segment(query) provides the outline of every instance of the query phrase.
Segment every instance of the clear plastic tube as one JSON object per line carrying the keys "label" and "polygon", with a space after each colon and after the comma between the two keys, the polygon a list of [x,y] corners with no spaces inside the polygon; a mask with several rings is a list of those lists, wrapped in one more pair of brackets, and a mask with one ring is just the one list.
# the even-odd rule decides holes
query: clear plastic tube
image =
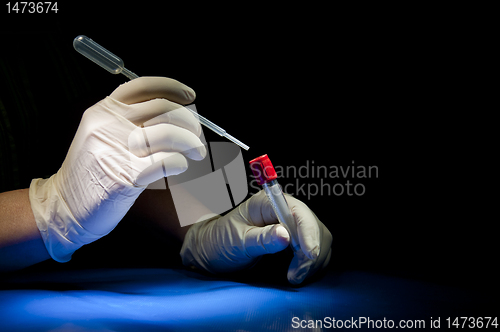
{"label": "clear plastic tube", "polygon": [[232,136],[228,134],[225,130],[197,113],[191,109],[190,109],[188,105],[187,109],[192,112],[199,121],[199,122],[219,135],[223,137],[225,137],[241,147],[246,150],[248,150],[250,146],[248,146]]}
{"label": "clear plastic tube", "polygon": [[121,73],[124,69],[124,64],[123,60],[98,44],[91,39],[83,35],[81,35],[74,38],[73,45],[76,51],[77,51],[109,72],[113,74],[117,74]]}
{"label": "clear plastic tube", "polygon": [[287,203],[281,188],[276,179],[271,181],[261,184],[276,214],[281,225],[286,228],[290,235],[291,241],[290,245],[294,252],[300,251],[300,246],[298,238],[297,227],[293,216]]}
{"label": "clear plastic tube", "polygon": [[[73,45],[76,51],[77,51],[109,72],[113,74],[117,74],[121,73],[131,80],[139,77],[139,76],[125,68],[123,60],[107,50],[89,38],[83,35],[81,35],[74,38]],[[195,115],[199,122],[219,135],[225,137],[246,150],[250,147],[230,135],[223,129],[194,111],[187,107],[186,108]]]}
{"label": "clear plastic tube", "polygon": [[279,222],[288,232],[290,236],[290,245],[294,252],[300,251],[300,244],[295,219],[287,203],[286,199],[280,186],[277,181],[277,174],[267,154],[256,158],[250,161],[250,167],[257,183],[263,187],[266,195],[270,202]]}

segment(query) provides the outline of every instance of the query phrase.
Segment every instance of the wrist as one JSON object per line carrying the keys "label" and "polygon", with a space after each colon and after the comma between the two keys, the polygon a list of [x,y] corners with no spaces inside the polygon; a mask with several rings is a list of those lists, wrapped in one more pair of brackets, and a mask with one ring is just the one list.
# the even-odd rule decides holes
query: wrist
{"label": "wrist", "polygon": [[57,174],[56,174],[47,179],[36,179],[32,180],[29,190],[29,198],[32,211],[38,228],[46,248],[53,260],[60,262],[66,262],[70,260],[72,253],[85,244],[95,241],[103,235],[94,235],[84,229],[80,223],[75,219],[72,213],[56,188]]}
{"label": "wrist", "polygon": [[183,265],[187,267],[194,267],[216,274],[212,270],[206,256],[202,254],[204,244],[203,235],[210,223],[220,218],[220,215],[214,215],[208,219],[192,224],[186,234],[183,243],[180,253]]}

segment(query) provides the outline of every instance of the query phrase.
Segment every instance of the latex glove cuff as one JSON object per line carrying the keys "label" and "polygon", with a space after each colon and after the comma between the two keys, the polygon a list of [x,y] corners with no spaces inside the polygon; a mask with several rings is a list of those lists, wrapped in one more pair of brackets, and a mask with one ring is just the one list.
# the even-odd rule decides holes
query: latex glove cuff
{"label": "latex glove cuff", "polygon": [[29,199],[36,223],[48,252],[55,261],[63,263],[68,262],[75,251],[84,245],[92,242],[107,234],[92,234],[81,226],[67,207],[66,203],[57,190],[55,184],[57,173],[48,179],[33,179],[30,185],[29,192]]}

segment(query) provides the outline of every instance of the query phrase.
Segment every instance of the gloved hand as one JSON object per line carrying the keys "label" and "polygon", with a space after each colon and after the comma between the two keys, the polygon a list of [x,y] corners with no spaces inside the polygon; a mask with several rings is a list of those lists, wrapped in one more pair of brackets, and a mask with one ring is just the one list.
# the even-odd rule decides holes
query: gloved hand
{"label": "gloved hand", "polygon": [[[223,217],[217,216],[205,221],[193,224],[186,234],[180,254],[184,265],[193,266],[215,274],[227,272],[232,272],[250,267],[263,255],[275,253],[284,249],[289,245],[290,239],[289,234],[283,226],[279,225],[275,214],[264,192],[261,191]],[[291,284],[299,284],[309,276],[328,265],[331,254],[332,235],[305,204],[291,196],[286,195],[287,202],[297,223],[298,234],[301,248],[294,256],[288,270],[287,278]]]}
{"label": "gloved hand", "polygon": [[32,211],[48,252],[54,260],[61,262],[70,261],[73,251],[107,234],[116,226],[148,184],[166,176],[178,174],[188,169],[186,157],[199,161],[205,157],[206,150],[199,138],[202,129],[194,115],[180,105],[191,103],[195,97],[194,90],[172,79],[157,77],[141,77],[121,85],[108,97],[86,110],[67,155],[59,171],[48,179],[34,179],[30,186],[29,194]]}

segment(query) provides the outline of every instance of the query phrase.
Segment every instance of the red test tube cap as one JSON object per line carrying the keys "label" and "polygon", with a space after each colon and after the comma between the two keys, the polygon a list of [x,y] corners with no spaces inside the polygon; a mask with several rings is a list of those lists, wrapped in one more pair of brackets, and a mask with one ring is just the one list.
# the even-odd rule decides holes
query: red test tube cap
{"label": "red test tube cap", "polygon": [[250,167],[259,185],[263,184],[276,179],[277,175],[273,166],[269,158],[266,153],[266,155],[261,156],[250,161]]}

